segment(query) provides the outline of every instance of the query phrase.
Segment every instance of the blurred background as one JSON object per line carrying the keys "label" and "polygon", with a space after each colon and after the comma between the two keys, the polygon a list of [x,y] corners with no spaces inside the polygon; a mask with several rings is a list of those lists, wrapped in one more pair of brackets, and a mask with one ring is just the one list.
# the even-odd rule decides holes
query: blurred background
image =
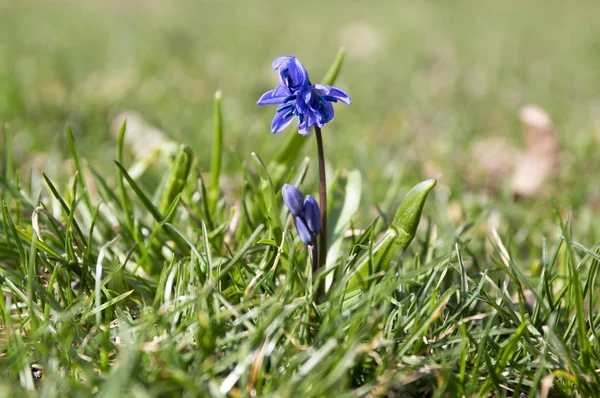
{"label": "blurred background", "polygon": [[[256,99],[278,82],[270,66],[273,57],[295,54],[306,66],[314,82],[325,74],[340,47],[346,48],[346,60],[336,85],[350,94],[354,104],[336,106],[336,119],[324,129],[326,150],[332,167],[360,168],[365,184],[363,204],[371,209],[385,198],[390,181],[399,178],[406,187],[425,177],[438,177],[437,200],[448,206],[447,219],[463,220],[493,205],[523,222],[522,217],[552,219],[551,199],[561,208],[581,211],[587,229],[595,231],[591,216],[600,205],[599,171],[600,109],[600,3],[593,0],[418,1],[400,0],[364,1],[226,1],[144,0],[62,1],[0,0],[0,132],[13,134],[14,159],[25,170],[43,170],[53,178],[66,178],[62,161],[69,157],[64,129],[67,122],[72,127],[82,156],[97,168],[115,176],[116,129],[125,112],[145,127],[133,139],[142,142],[163,137],[190,145],[199,158],[199,167],[209,169],[213,95],[219,88],[223,93],[226,155],[224,169],[232,174],[240,171],[240,163],[256,150],[267,162],[294,131],[289,129],[273,137],[268,132],[274,108],[256,106]],[[525,216],[510,207],[517,199],[524,201]],[[316,149],[312,141],[303,151],[314,158]]]}

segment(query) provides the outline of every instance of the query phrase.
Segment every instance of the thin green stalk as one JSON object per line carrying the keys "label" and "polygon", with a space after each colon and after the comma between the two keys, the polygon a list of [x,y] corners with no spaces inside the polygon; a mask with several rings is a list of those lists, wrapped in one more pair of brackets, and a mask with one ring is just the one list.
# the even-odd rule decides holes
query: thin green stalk
{"label": "thin green stalk", "polygon": [[213,139],[212,148],[211,167],[210,198],[210,208],[212,213],[216,207],[220,191],[219,180],[222,163],[223,141],[223,128],[221,104],[221,100],[222,96],[221,91],[217,91],[214,98],[213,125]]}

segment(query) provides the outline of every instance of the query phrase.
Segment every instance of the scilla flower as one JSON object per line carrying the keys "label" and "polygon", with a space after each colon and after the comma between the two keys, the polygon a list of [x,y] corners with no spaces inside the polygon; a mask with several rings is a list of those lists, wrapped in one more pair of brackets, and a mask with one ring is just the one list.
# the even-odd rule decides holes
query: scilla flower
{"label": "scilla flower", "polygon": [[319,207],[315,199],[310,195],[304,196],[298,188],[288,184],[285,184],[282,190],[282,194],[284,202],[292,214],[296,228],[301,239],[306,244],[314,245],[316,242],[316,237],[319,233],[321,229],[321,220]]}
{"label": "scilla flower", "polygon": [[331,103],[340,101],[349,105],[351,101],[349,96],[343,91],[335,87],[316,84],[311,86],[306,68],[294,57],[278,57],[272,64],[273,69],[278,70],[280,86],[263,94],[256,104],[261,105],[268,105],[279,104],[271,126],[271,133],[274,134],[286,128],[292,121],[294,117],[298,118],[298,132],[304,136],[310,133],[311,126],[315,125],[320,128],[334,118],[334,110]]}

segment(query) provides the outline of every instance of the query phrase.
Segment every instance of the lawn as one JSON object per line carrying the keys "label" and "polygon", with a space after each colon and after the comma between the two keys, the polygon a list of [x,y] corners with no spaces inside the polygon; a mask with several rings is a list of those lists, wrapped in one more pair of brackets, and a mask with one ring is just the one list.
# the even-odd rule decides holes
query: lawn
{"label": "lawn", "polygon": [[[0,240],[0,396],[424,396],[472,396],[587,397],[600,396],[600,318],[597,275],[600,259],[600,175],[600,73],[600,7],[595,1],[391,1],[368,2],[120,1],[88,2],[27,0],[0,2],[0,178],[2,213]],[[268,130],[276,108],[256,106],[259,97],[278,83],[270,64],[275,57],[293,54],[303,62],[314,82],[328,80],[351,95],[353,105],[335,104],[335,118],[322,128],[329,185],[327,267],[312,273],[310,250],[300,239],[281,197],[283,183],[291,183],[320,199],[315,132],[301,139],[294,126],[272,136]]]}

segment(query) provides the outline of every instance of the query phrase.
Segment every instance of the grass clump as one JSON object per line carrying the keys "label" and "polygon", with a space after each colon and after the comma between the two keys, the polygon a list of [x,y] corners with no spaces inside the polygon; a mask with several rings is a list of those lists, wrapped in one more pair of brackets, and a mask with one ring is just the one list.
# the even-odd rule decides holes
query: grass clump
{"label": "grass clump", "polygon": [[[487,241],[471,240],[470,233],[480,221],[474,220],[452,236],[439,236],[429,205],[425,210],[428,220],[409,249],[377,254],[377,238],[396,222],[383,217],[353,233],[334,239],[337,252],[327,270],[312,276],[307,250],[292,231],[278,193],[284,181],[301,182],[310,162],[293,169],[294,158],[288,160],[292,172],[278,182],[255,154],[256,168],[243,165],[241,190],[231,194],[213,178],[208,188],[189,148],[179,148],[157,182],[148,172],[133,177],[123,157],[123,125],[114,174],[102,175],[78,157],[72,134],[67,130],[75,172],[69,184],[57,185],[45,174],[43,186],[25,186],[10,164],[2,178],[2,226],[0,237],[0,320],[0,356],[2,379],[0,387],[5,395],[81,396],[90,394],[140,396],[290,396],[300,393],[305,396],[421,395],[434,396],[596,396],[598,389],[598,315],[594,310],[598,297],[596,278],[600,256],[596,247],[587,248],[570,237],[570,221],[558,221],[562,232],[554,245],[544,241],[537,267],[531,269],[515,261],[510,245],[493,232]],[[332,230],[345,212],[343,202],[360,194],[355,175],[341,173],[333,183]],[[315,286],[329,276],[331,282],[325,301],[315,302]],[[361,222],[352,217],[358,206],[353,204],[354,211],[344,215],[349,226]]]}

